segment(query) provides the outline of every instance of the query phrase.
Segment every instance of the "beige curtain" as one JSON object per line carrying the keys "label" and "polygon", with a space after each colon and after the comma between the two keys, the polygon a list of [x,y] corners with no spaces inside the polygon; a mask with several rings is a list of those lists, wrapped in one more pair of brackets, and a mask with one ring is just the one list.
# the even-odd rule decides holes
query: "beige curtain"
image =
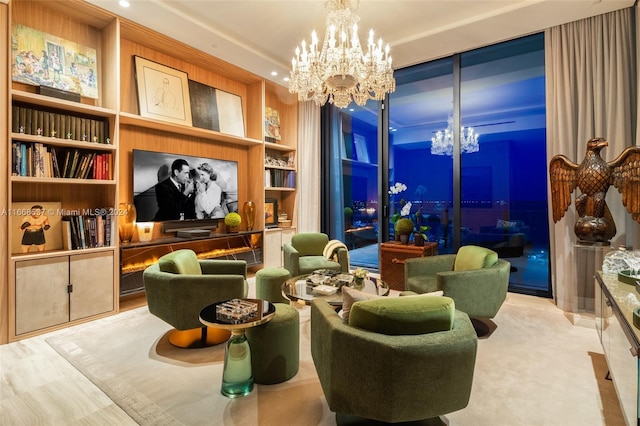
{"label": "beige curtain", "polygon": [[300,102],[298,112],[298,210],[298,232],[320,232],[320,108],[313,102]]}
{"label": "beige curtain", "polygon": [[[633,26],[635,9],[629,8],[548,29],[545,33],[545,52],[547,91],[547,151],[548,159],[557,154],[563,154],[576,163],[580,163],[584,159],[587,139],[598,136],[606,138],[610,145],[602,151],[602,157],[607,161],[613,160],[626,147],[635,143],[636,97],[636,76]],[[592,311],[594,292],[593,272],[601,268],[601,257],[606,250],[602,248],[577,246],[573,227],[576,217],[574,205],[570,207],[563,219],[554,225],[549,197],[549,212],[552,277],[552,282],[556,303],[562,309],[569,312]],[[617,234],[612,241],[612,246],[623,244],[628,245],[633,239],[631,225],[616,188],[611,188],[607,195],[607,202],[616,223]]]}

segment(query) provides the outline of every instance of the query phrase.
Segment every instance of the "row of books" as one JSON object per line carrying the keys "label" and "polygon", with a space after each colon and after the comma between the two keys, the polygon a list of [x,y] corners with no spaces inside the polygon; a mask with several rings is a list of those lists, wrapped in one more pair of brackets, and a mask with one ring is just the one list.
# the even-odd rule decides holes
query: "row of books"
{"label": "row of books", "polygon": [[21,133],[46,137],[51,137],[81,141],[110,144],[108,124],[107,120],[105,119],[68,115],[64,113],[55,112],[36,109],[31,106],[14,104],[12,107],[12,133]]}
{"label": "row of books", "polygon": [[92,248],[110,246],[112,242],[112,229],[113,223],[111,215],[99,215],[67,215],[62,217],[62,225],[63,249],[70,250]]}
{"label": "row of books", "polygon": [[49,146],[39,143],[30,143],[12,142],[12,176],[68,178],[112,180],[113,157],[112,152],[100,153],[69,148]]}
{"label": "row of books", "polygon": [[265,187],[296,188],[296,172],[287,170],[277,169],[265,169]]}

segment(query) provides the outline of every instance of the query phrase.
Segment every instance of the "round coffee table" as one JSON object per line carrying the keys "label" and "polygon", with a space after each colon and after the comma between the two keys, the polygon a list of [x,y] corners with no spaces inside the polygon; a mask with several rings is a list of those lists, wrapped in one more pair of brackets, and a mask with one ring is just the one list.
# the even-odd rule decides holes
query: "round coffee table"
{"label": "round coffee table", "polygon": [[[221,393],[231,399],[249,394],[253,388],[253,379],[251,363],[251,354],[250,347],[245,335],[246,329],[262,324],[271,320],[275,314],[275,306],[268,301],[257,299],[233,299],[212,304],[202,309],[199,316],[200,322],[207,326],[230,330],[232,334],[227,343],[225,354]],[[228,305],[234,307],[240,312],[244,307],[248,313],[254,305],[257,309],[251,314],[238,314],[234,317],[224,313],[220,309]]]}
{"label": "round coffee table", "polygon": [[[320,294],[314,290],[315,285],[306,280],[313,274],[306,274],[291,278],[282,285],[282,295],[292,301],[297,301],[309,305],[314,298],[321,298],[327,301],[331,305],[337,307],[342,307],[342,293],[339,287],[334,294]],[[362,287],[350,285],[362,292],[384,296],[388,295],[390,290],[388,285],[381,279],[370,277],[364,279]]]}

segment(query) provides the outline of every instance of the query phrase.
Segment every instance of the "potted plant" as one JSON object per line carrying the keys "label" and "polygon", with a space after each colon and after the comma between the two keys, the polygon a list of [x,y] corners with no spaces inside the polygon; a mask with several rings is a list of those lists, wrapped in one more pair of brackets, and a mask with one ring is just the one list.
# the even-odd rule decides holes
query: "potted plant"
{"label": "potted plant", "polygon": [[364,285],[364,279],[367,278],[368,274],[368,270],[367,270],[363,268],[356,268],[353,274],[354,276],[353,286],[358,289],[362,289]]}
{"label": "potted plant", "polygon": [[424,246],[425,241],[428,241],[428,237],[426,233],[430,228],[430,226],[425,225],[423,226],[418,226],[417,230],[414,234],[414,242],[416,246]]}
{"label": "potted plant", "polygon": [[408,218],[400,218],[395,224],[394,229],[395,233],[400,236],[400,241],[404,244],[408,244],[409,235],[414,231],[414,225],[412,220]]}
{"label": "potted plant", "polygon": [[241,222],[241,217],[238,213],[234,212],[230,212],[225,216],[224,221],[225,224],[228,232],[238,232],[238,229]]}

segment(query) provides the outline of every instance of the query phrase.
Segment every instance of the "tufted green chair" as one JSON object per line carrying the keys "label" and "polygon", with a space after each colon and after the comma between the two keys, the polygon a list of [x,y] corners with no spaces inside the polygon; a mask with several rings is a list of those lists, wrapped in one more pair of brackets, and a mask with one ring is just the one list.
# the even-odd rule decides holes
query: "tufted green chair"
{"label": "tufted green chair", "polygon": [[439,416],[459,410],[467,406],[471,393],[477,347],[477,336],[467,314],[456,310],[452,298],[415,296],[411,297],[387,297],[354,303],[347,323],[336,313],[335,309],[322,299],[314,299],[311,304],[311,353],[328,406],[336,415],[338,424],[372,424],[372,420],[389,423],[424,421],[435,425]]}
{"label": "tufted green chair", "polygon": [[143,278],[149,311],[175,328],[169,335],[169,340],[173,345],[181,347],[200,347],[220,343],[227,340],[231,334],[227,331],[203,326],[199,319],[199,313],[205,307],[216,302],[236,298],[245,298],[249,289],[246,279],[247,262],[240,260],[199,260],[193,250],[181,249],[170,253],[161,257],[157,263],[147,267],[143,273]]}
{"label": "tufted green chair", "polygon": [[291,242],[283,244],[284,260],[284,268],[288,270],[292,276],[296,276],[310,273],[318,269],[330,269],[345,272],[349,272],[349,265],[348,252],[346,248],[338,248],[337,253],[338,261],[333,261],[324,256],[324,250],[329,242],[328,234],[320,233],[298,233],[293,236]]}
{"label": "tufted green chair", "polygon": [[417,293],[424,293],[442,290],[445,296],[453,298],[456,304],[456,308],[466,313],[472,318],[494,318],[507,296],[510,272],[510,262],[500,259],[495,251],[479,246],[467,245],[460,248],[456,254],[449,254],[427,257],[407,259],[405,263],[405,290]]}

